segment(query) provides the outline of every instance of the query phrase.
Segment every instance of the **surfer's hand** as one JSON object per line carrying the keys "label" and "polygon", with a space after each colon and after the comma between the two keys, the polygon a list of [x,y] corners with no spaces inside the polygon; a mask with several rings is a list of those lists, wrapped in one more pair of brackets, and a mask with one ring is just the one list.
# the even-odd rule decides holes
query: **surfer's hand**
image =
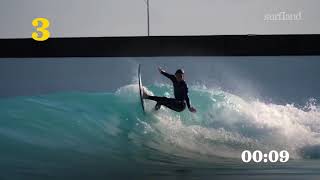
{"label": "surfer's hand", "polygon": [[164,72],[164,70],[160,67],[158,67],[158,69],[160,73]]}
{"label": "surfer's hand", "polygon": [[197,111],[194,107],[190,107],[189,110],[191,112],[196,113]]}

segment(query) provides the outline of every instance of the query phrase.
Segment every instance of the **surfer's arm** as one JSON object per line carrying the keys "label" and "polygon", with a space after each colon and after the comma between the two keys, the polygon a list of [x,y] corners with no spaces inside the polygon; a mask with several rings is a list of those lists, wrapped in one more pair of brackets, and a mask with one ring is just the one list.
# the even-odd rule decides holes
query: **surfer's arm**
{"label": "surfer's arm", "polygon": [[190,102],[190,100],[188,94],[188,88],[186,83],[184,81],[184,95],[187,106],[189,109],[191,107]]}
{"label": "surfer's arm", "polygon": [[163,75],[168,78],[172,81],[176,80],[175,79],[175,76],[164,71],[163,69],[159,68],[159,72]]}
{"label": "surfer's arm", "polygon": [[191,106],[190,101],[188,94],[188,88],[186,83],[185,85],[185,100],[188,108],[190,112],[194,112],[195,114],[196,110],[195,108]]}
{"label": "surfer's arm", "polygon": [[190,100],[188,96],[188,94],[187,94],[185,99],[186,101],[186,103],[189,110],[191,106],[190,104]]}

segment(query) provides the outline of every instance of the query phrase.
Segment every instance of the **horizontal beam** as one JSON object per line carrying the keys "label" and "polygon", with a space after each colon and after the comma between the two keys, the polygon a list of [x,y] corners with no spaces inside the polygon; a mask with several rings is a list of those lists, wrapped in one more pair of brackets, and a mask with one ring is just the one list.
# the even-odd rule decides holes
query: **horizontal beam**
{"label": "horizontal beam", "polygon": [[138,37],[90,37],[68,38],[49,38],[48,40],[41,42],[36,41],[30,38],[24,39],[0,39],[0,57],[129,57],[152,56],[267,56],[290,55],[320,55],[320,35],[224,35],[220,36],[148,36]]}

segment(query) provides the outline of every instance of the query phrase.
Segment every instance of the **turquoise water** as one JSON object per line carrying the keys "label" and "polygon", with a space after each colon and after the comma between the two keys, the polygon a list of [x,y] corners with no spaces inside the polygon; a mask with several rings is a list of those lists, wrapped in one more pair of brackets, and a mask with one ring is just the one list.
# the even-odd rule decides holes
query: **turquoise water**
{"label": "turquoise water", "polygon": [[[240,176],[249,179],[298,179],[302,178],[317,179],[320,174],[320,114],[319,107],[311,100],[303,107],[298,108],[293,105],[283,105],[269,104],[256,100],[249,100],[220,90],[195,87],[190,87],[190,97],[194,106],[198,109],[198,114],[193,114],[188,112],[176,113],[162,107],[158,112],[153,111],[154,102],[146,101],[147,114],[143,115],[139,102],[137,84],[132,84],[119,88],[116,92],[98,93],[68,92],[36,96],[8,98],[0,99],[0,179],[132,179],[206,179],[214,177],[218,179],[236,179]],[[244,164],[240,158],[241,152],[246,149],[267,152],[271,150],[287,150],[290,154],[290,160],[286,163],[254,163]],[[167,85],[155,85],[146,87],[151,93],[163,96],[171,96],[172,88]]]}

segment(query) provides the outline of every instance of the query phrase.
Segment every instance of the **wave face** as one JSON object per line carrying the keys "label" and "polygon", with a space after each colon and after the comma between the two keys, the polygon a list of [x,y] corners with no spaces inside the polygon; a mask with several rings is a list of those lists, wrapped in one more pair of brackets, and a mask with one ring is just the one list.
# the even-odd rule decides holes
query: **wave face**
{"label": "wave face", "polygon": [[[291,105],[284,105],[268,104],[255,100],[246,100],[238,96],[220,90],[190,87],[190,95],[193,105],[198,109],[198,113],[194,114],[187,112],[177,113],[162,107],[159,111],[155,112],[153,108],[155,103],[151,101],[146,101],[147,114],[143,116],[138,95],[138,87],[135,83],[120,88],[114,93],[61,93],[41,96],[21,97],[0,100],[0,139],[1,159],[0,166],[4,173],[2,177],[11,179],[24,177],[24,179],[39,177],[58,177],[73,178],[78,176],[82,178],[106,176],[112,174],[119,176],[125,172],[130,174],[145,173],[145,169],[154,169],[157,173],[161,173],[161,167],[171,167],[202,166],[198,164],[224,164],[239,162],[241,152],[246,149],[267,152],[271,150],[288,150],[292,159],[318,159],[320,155],[320,114],[319,107],[311,101],[303,108],[298,108]],[[172,87],[165,85],[153,85],[148,87],[149,92],[161,96],[169,96],[172,92]]]}

